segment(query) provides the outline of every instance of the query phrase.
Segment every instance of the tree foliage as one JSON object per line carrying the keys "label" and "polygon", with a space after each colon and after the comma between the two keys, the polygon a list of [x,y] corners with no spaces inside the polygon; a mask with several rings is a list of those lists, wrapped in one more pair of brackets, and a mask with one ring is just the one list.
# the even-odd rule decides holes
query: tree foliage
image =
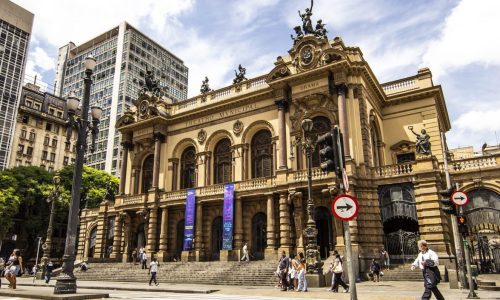
{"label": "tree foliage", "polygon": [[15,182],[12,178],[6,175],[0,173],[0,242],[6,235],[13,224],[14,223],[13,218],[17,212],[19,207],[20,199],[18,195],[16,195],[14,186]]}

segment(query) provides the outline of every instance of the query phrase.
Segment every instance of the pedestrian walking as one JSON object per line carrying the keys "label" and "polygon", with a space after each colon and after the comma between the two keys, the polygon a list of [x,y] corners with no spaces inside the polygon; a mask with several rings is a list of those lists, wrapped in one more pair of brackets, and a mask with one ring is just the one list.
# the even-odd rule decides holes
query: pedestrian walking
{"label": "pedestrian walking", "polygon": [[286,256],[286,252],[284,251],[283,250],[281,259],[279,265],[279,273],[281,281],[281,291],[287,291],[288,285],[288,270],[290,266],[290,262],[288,257]]}
{"label": "pedestrian walking", "polygon": [[424,285],[425,289],[421,299],[426,300],[430,299],[432,292],[437,300],[443,300],[445,299],[437,287],[441,279],[440,273],[438,267],[437,267],[439,263],[437,254],[433,250],[429,249],[426,240],[419,240],[418,245],[420,252],[415,260],[411,266],[411,271],[418,267],[422,270],[423,277],[424,281]]}
{"label": "pedestrian walking", "polygon": [[44,276],[45,282],[47,285],[50,281],[53,269],[53,264],[50,259],[49,259],[45,268],[45,272]]}
{"label": "pedestrian walking", "polygon": [[326,291],[334,291],[335,281],[334,267],[335,265],[335,259],[339,254],[337,250],[334,250],[333,255],[334,258],[330,264],[329,269],[329,270],[332,274],[331,287]]}
{"label": "pedestrian walking", "polygon": [[9,288],[16,289],[16,285],[17,281],[16,278],[23,269],[23,262],[21,254],[19,249],[14,249],[9,259],[5,273],[5,277],[9,282]]}
{"label": "pedestrian walking", "polygon": [[247,261],[247,263],[250,259],[249,260],[249,256],[247,244],[245,241],[243,248],[242,247],[243,255],[240,260],[241,261]]}
{"label": "pedestrian walking", "polygon": [[143,269],[147,269],[147,261],[148,259],[147,254],[148,253],[144,252],[143,251],[141,260],[142,268]]}
{"label": "pedestrian walking", "polygon": [[338,292],[338,286],[341,285],[344,289],[344,293],[347,293],[349,290],[349,286],[344,282],[342,278],[343,270],[343,263],[339,254],[337,254],[334,261],[333,272],[334,278],[334,283],[333,292]]}
{"label": "pedestrian walking", "polygon": [[5,269],[5,263],[2,257],[0,257],[0,289],[1,287],[1,278],[4,277]]}
{"label": "pedestrian walking", "polygon": [[390,266],[390,257],[388,251],[383,248],[381,250],[381,258],[384,266],[386,270],[389,270]]}
{"label": "pedestrian walking", "polygon": [[298,281],[297,292],[307,292],[307,288],[306,271],[306,261],[302,252],[300,252],[298,258],[298,262],[299,262],[297,270],[298,270],[298,275],[297,273]]}
{"label": "pedestrian walking", "polygon": [[372,263],[370,267],[372,276],[373,276],[373,282],[379,282],[380,276],[381,267],[380,266],[378,262],[374,259],[372,259]]}
{"label": "pedestrian walking", "polygon": [[155,285],[158,286],[159,284],[157,281],[157,274],[159,265],[156,258],[153,258],[150,264],[148,275],[149,273],[151,276],[149,283],[150,287],[152,283],[154,280]]}
{"label": "pedestrian walking", "polygon": [[300,256],[296,255],[292,258],[291,263],[291,265],[290,276],[293,287],[292,289],[298,290],[298,284],[299,272],[300,262],[299,257]]}

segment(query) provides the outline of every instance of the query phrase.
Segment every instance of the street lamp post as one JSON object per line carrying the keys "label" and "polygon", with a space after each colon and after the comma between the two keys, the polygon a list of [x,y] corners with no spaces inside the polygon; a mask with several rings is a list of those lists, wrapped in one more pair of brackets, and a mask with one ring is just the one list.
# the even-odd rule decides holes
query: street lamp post
{"label": "street lamp post", "polygon": [[49,197],[47,198],[47,202],[51,203],[51,207],[48,227],[47,230],[47,234],[45,242],[42,246],[43,251],[43,255],[42,260],[43,270],[45,270],[45,267],[50,257],[52,243],[53,223],[55,203],[59,197],[60,193],[60,176],[55,175],[53,179],[53,183],[54,187]]}
{"label": "street lamp post", "polygon": [[90,90],[92,82],[91,76],[97,61],[92,56],[88,56],[84,61],[85,73],[84,82],[83,101],[81,109],[81,117],[77,115],[77,111],[80,100],[73,95],[70,95],[67,100],[68,115],[67,130],[67,141],[68,143],[74,128],[78,133],[76,149],[77,151],[73,177],[71,198],[68,218],[67,233],[63,258],[62,270],[57,279],[54,291],[55,294],[65,294],[76,293],[76,278],[73,272],[74,268],[77,227],[79,220],[80,192],[82,181],[82,174],[83,170],[84,156],[87,146],[87,136],[89,132],[92,134],[92,144],[90,150],[93,152],[98,131],[98,126],[102,113],[102,108],[95,106],[91,107],[92,125],[88,122],[89,114]]}
{"label": "street lamp post", "polygon": [[316,137],[312,132],[313,126],[313,122],[306,113],[303,118],[301,125],[304,133],[304,138],[303,145],[306,153],[307,163],[308,194],[307,205],[307,210],[308,218],[304,234],[307,242],[306,249],[307,271],[309,273],[318,274],[322,274],[322,265],[317,244],[317,236],[318,232],[314,220],[314,202],[312,196],[312,154],[315,144]]}

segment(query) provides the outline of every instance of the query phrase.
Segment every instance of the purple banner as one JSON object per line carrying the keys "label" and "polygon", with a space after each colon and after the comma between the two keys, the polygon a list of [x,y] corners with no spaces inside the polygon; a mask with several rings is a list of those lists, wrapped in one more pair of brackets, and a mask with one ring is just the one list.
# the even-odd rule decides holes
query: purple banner
{"label": "purple banner", "polygon": [[184,251],[189,251],[193,249],[194,226],[195,222],[195,189],[188,189],[187,192],[186,202],[185,217],[184,239],[183,248]]}
{"label": "purple banner", "polygon": [[224,184],[224,193],[223,216],[223,241],[222,250],[232,250],[233,232],[234,207],[233,205],[234,201],[234,183]]}

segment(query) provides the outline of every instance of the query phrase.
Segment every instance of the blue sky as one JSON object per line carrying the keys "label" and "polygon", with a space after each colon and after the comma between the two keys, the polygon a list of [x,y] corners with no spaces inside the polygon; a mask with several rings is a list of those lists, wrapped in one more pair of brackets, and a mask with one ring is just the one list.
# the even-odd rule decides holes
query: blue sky
{"label": "blue sky", "polygon": [[[330,38],[340,36],[348,46],[358,46],[381,83],[416,74],[419,68],[429,67],[433,74],[434,83],[442,85],[453,129],[447,134],[450,147],[473,145],[478,151],[483,143],[498,144],[496,134],[500,136],[500,35],[498,29],[500,25],[500,0],[435,0],[431,1],[315,0],[313,10],[313,20],[321,19],[326,23]],[[241,0],[237,1],[207,0],[141,0],[76,1],[72,0],[12,0],[35,14],[35,20],[27,70],[29,76],[37,75],[42,81],[52,84],[58,48],[70,41],[80,44],[126,20],[182,59],[189,68],[189,96],[196,95],[205,75],[209,77],[212,89],[230,84],[239,63],[246,67],[249,77],[261,75],[271,70],[276,57],[290,50],[292,28],[301,22],[296,10],[303,10],[310,5],[310,0]]]}

